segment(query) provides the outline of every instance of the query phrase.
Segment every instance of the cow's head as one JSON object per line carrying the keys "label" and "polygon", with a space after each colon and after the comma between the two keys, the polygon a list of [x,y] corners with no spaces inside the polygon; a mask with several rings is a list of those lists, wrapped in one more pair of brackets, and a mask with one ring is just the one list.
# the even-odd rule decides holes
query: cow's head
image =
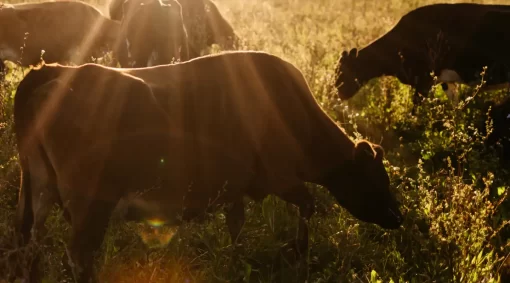
{"label": "cow's head", "polygon": [[390,190],[390,180],[383,164],[384,151],[382,147],[365,141],[360,141],[355,146],[353,150],[353,158],[330,175],[326,181],[325,184],[341,206],[345,208],[355,217],[363,221],[376,224],[386,229],[398,229],[403,221],[403,217],[394,195]]}
{"label": "cow's head", "polygon": [[[126,0],[123,5],[123,15],[122,28],[129,53],[130,60],[134,65],[143,66],[147,63],[146,54],[154,48],[161,47],[169,49],[171,45],[187,46],[187,37],[182,18],[182,10],[180,5],[177,1],[171,0],[164,2],[157,0],[144,0],[140,1],[132,0]],[[145,62],[135,62],[141,60]]]}
{"label": "cow's head", "polygon": [[356,48],[349,50],[349,52],[343,51],[337,67],[337,78],[335,84],[338,90],[338,94],[341,99],[345,100],[350,98],[355,95],[360,88],[362,83],[359,77],[360,67],[357,63],[358,52]]}
{"label": "cow's head", "polygon": [[170,43],[181,47],[181,52],[180,54],[181,60],[185,60],[189,59],[188,48],[188,37],[184,22],[183,15],[182,6],[178,1],[174,0],[166,0],[162,6],[162,12],[160,12],[159,17],[156,22],[156,29],[159,35],[159,38],[164,40]]}

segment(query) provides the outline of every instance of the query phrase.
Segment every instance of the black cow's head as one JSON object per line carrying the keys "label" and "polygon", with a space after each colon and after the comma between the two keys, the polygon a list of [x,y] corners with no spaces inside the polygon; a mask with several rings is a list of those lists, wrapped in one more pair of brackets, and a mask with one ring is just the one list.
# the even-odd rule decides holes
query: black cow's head
{"label": "black cow's head", "polygon": [[341,206],[345,208],[355,217],[363,221],[376,224],[386,229],[398,229],[404,219],[394,195],[390,190],[390,180],[383,164],[384,151],[380,146],[364,141],[360,141],[356,145],[353,151],[353,158],[340,168],[334,172],[325,180],[325,184]]}
{"label": "black cow's head", "polygon": [[337,88],[339,97],[344,100],[348,99],[354,96],[361,86],[361,82],[359,79],[360,68],[357,63],[358,50],[357,52],[357,48],[351,49],[349,53],[347,51],[343,51],[337,67],[337,79],[335,85]]}

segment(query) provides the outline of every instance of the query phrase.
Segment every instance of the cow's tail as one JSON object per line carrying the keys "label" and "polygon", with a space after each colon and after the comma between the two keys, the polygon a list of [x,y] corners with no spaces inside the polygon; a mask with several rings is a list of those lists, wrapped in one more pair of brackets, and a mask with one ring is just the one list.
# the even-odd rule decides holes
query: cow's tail
{"label": "cow's tail", "polygon": [[30,234],[34,221],[32,203],[31,189],[30,182],[30,173],[27,165],[27,161],[20,160],[21,166],[21,179],[19,195],[15,221],[16,221],[15,227],[15,231],[17,235],[17,244],[19,247],[25,245],[30,239]]}
{"label": "cow's tail", "polygon": [[[14,102],[14,128],[19,156],[19,160],[21,169],[21,178],[15,222],[15,231],[17,235],[17,245],[25,245],[30,239],[31,231],[34,221],[34,216],[32,204],[32,196],[31,179],[29,167],[29,157],[26,149],[30,141],[27,140],[30,135],[30,128],[34,121],[35,113],[31,110],[35,108],[30,105],[30,99],[33,95],[36,89],[50,80],[55,77],[55,69],[43,66],[39,69],[31,70],[20,83],[16,91]],[[40,151],[40,146],[36,149]]]}

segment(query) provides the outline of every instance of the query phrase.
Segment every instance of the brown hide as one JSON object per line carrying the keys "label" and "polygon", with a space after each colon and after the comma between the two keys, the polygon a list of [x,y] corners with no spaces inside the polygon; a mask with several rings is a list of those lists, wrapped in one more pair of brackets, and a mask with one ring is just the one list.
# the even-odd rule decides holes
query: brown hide
{"label": "brown hide", "polygon": [[91,60],[91,56],[98,57],[102,56],[101,52],[107,49],[115,49],[121,25],[103,16],[100,11],[88,4],[77,1],[59,1],[57,2],[49,2],[11,5],[3,4],[0,8],[0,59],[20,63],[24,66],[35,65],[40,62],[41,51],[44,50],[43,59],[47,62],[71,63],[80,64]]}
{"label": "brown hide", "polygon": [[[391,229],[399,228],[402,220],[398,205],[389,189],[389,179],[382,163],[383,149],[365,141],[354,143],[322,110],[313,97],[301,72],[291,64],[277,57],[261,52],[231,52],[219,55],[202,57],[187,62],[141,69],[114,69],[92,64],[76,67],[49,65],[30,72],[20,84],[15,97],[15,124],[23,175],[23,182],[18,209],[18,231],[28,237],[31,214],[35,220],[34,229],[38,230],[52,203],[61,203],[69,214],[72,226],[71,259],[85,270],[81,273],[83,281],[90,276],[90,253],[99,247],[110,214],[119,200],[139,191],[146,192],[139,198],[154,208],[149,215],[160,217],[172,224],[178,224],[179,212],[186,221],[200,215],[212,204],[234,204],[227,214],[227,223],[233,241],[237,237],[244,221],[243,195],[259,200],[271,193],[298,206],[302,217],[307,220],[313,212],[314,201],[303,182],[313,182],[325,186],[342,206],[358,218]],[[308,237],[306,223],[302,218],[300,222],[299,251],[307,253]]]}
{"label": "brown hide", "polygon": [[[213,44],[219,44],[223,49],[234,50],[238,38],[229,22],[222,16],[218,8],[214,2],[209,0],[179,0],[182,10],[183,21],[187,32],[189,47],[189,58],[195,58],[200,56],[202,51]],[[112,0],[109,5],[109,9],[111,18],[119,21],[123,18],[123,14],[129,13],[128,9],[123,11],[122,6],[124,2],[131,2],[135,3],[145,2],[142,0]],[[174,1],[162,1],[165,3]]]}
{"label": "brown hide", "polygon": [[190,50],[190,57],[193,58],[198,57],[202,51],[209,46],[216,44],[220,45],[223,49],[228,50],[234,49],[238,38],[229,22],[225,19],[214,2],[210,0],[179,0],[183,8],[183,16],[186,27],[188,31]]}
{"label": "brown hide", "polygon": [[[169,64],[176,60],[188,60],[187,34],[183,23],[181,7],[177,1],[168,1],[165,5],[157,0],[130,0],[124,2],[123,7],[124,15],[122,19],[122,31],[126,38],[127,48],[129,51],[129,65],[135,67],[146,67],[152,61],[152,65]],[[153,55],[156,55],[156,59],[151,61]]]}

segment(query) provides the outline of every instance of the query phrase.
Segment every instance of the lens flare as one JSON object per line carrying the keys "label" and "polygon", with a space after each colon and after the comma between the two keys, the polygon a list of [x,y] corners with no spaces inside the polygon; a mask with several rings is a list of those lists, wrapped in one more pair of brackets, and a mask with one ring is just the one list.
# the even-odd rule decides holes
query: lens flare
{"label": "lens flare", "polygon": [[165,223],[166,222],[162,220],[157,218],[152,218],[154,219],[148,219],[147,221],[150,226],[155,227],[162,227]]}
{"label": "lens flare", "polygon": [[145,224],[141,227],[139,231],[139,235],[144,243],[149,247],[153,248],[164,247],[169,243],[175,234],[177,230],[178,226],[167,226],[165,221],[157,218],[148,219]]}

